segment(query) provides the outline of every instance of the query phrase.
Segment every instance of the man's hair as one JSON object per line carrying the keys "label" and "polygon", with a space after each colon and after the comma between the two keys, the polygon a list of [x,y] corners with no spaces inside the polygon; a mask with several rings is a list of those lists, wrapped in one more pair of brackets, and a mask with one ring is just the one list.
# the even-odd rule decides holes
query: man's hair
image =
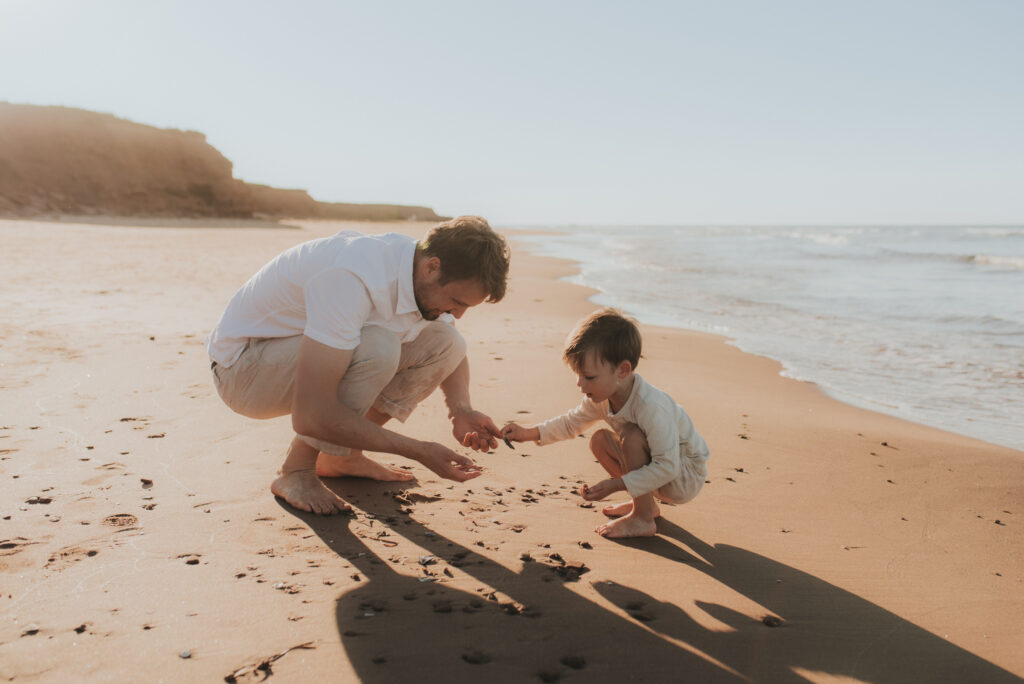
{"label": "man's hair", "polygon": [[563,354],[564,361],[575,370],[579,370],[589,352],[595,352],[599,358],[614,366],[624,361],[629,361],[634,370],[637,366],[641,355],[642,343],[640,332],[635,321],[612,308],[605,308],[594,312],[579,322],[567,338]]}
{"label": "man's hair", "polygon": [[510,250],[503,237],[493,231],[485,219],[475,216],[460,216],[433,227],[419,243],[418,248],[424,254],[430,257],[438,257],[441,263],[441,284],[466,279],[478,281],[487,292],[487,302],[498,302],[505,296],[510,258]]}

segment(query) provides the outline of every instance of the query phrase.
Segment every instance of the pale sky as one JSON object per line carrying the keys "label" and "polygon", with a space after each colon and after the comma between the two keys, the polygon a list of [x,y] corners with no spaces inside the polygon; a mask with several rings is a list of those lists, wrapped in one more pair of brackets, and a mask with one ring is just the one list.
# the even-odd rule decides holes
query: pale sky
{"label": "pale sky", "polygon": [[1024,223],[1024,0],[777,0],[621,1],[410,1],[118,0],[0,0],[0,101],[82,107],[161,127],[198,130],[234,164],[236,178],[307,191],[324,201],[421,204],[448,215],[478,213],[496,224],[921,223]]}

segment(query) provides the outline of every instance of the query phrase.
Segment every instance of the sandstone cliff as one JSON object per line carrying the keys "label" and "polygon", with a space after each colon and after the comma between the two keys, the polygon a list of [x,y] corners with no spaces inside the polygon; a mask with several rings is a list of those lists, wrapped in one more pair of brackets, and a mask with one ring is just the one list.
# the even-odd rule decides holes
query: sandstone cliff
{"label": "sandstone cliff", "polygon": [[397,205],[324,203],[313,200],[305,190],[281,189],[246,183],[233,177],[232,163],[208,143],[202,133],[151,127],[104,114],[74,108],[21,105],[0,102],[0,216],[95,215],[151,217],[278,217],[371,220],[443,220],[429,208]]}

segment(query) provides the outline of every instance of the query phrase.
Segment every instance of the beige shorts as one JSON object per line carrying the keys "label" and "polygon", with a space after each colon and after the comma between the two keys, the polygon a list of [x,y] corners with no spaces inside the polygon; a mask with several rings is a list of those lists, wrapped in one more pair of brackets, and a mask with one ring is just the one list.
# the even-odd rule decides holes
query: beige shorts
{"label": "beige shorts", "polygon": [[[397,334],[377,326],[367,326],[361,330],[361,339],[339,384],[337,396],[341,404],[363,415],[372,407],[403,422],[408,418],[414,408],[435,390],[458,366],[465,356],[465,341],[455,327],[435,320],[423,328],[415,340],[402,344]],[[212,371],[218,394],[233,411],[252,418],[265,419],[290,414],[299,352],[302,335],[280,338],[252,338],[239,358],[229,367],[213,364]],[[300,435],[303,440],[327,453],[345,455],[347,448]]]}
{"label": "beige shorts", "polygon": [[657,498],[667,503],[680,504],[687,503],[695,498],[700,491],[707,478],[707,464],[705,460],[681,456],[681,472],[679,477],[660,487],[655,492]]}
{"label": "beige shorts", "polygon": [[[695,498],[702,488],[707,478],[708,471],[706,459],[690,458],[683,453],[683,447],[679,446],[680,473],[678,477],[658,488],[653,492],[658,499],[666,503],[677,504],[687,503]],[[615,436],[612,441],[619,463],[624,464],[625,460],[622,450],[622,436],[609,429],[608,433]],[[649,457],[649,448],[644,436],[644,447]],[[631,424],[638,433],[643,434],[636,425]]]}

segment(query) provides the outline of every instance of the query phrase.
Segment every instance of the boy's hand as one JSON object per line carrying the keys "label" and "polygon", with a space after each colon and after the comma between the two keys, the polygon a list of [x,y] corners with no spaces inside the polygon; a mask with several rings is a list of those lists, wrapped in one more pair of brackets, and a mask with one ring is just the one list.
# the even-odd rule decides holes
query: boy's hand
{"label": "boy's hand", "polygon": [[603,480],[592,486],[584,484],[580,487],[579,493],[581,497],[588,501],[592,501],[601,500],[614,493],[626,489],[621,479],[617,478]]}
{"label": "boy's hand", "polygon": [[526,428],[514,423],[508,423],[501,430],[500,436],[505,439],[517,442],[531,441],[535,441],[540,439],[538,428]]}
{"label": "boy's hand", "polygon": [[458,442],[464,446],[480,451],[497,448],[497,443],[496,437],[500,437],[500,432],[490,417],[478,411],[469,410],[457,413],[452,416],[453,435]]}

